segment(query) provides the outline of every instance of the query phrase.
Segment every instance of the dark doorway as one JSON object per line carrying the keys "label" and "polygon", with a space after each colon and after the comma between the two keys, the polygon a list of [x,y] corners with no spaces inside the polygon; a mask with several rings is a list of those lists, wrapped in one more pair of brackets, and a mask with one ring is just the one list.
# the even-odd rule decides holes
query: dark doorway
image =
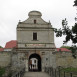
{"label": "dark doorway", "polygon": [[34,72],[38,71],[41,71],[41,58],[38,54],[34,53],[35,54],[30,55],[29,60],[29,71],[36,71]]}

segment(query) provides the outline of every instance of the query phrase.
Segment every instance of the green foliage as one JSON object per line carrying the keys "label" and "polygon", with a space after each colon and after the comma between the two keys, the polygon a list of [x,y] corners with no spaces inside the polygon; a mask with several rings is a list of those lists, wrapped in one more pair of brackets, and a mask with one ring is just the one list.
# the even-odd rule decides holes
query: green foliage
{"label": "green foliage", "polygon": [[70,46],[62,46],[59,48],[65,48],[70,50]]}
{"label": "green foliage", "polygon": [[77,48],[75,44],[74,46],[70,47],[70,48],[72,52],[72,55],[75,59],[76,58]]}
{"label": "green foliage", "polygon": [[77,0],[74,1],[74,6],[77,6]]}
{"label": "green foliage", "polygon": [[1,45],[0,48],[3,48]]}
{"label": "green foliage", "polygon": [[65,68],[61,69],[62,71],[69,72],[77,72],[77,68],[67,67],[69,68]]}
{"label": "green foliage", "polygon": [[65,20],[62,20],[62,30],[61,28],[59,29],[54,29],[55,33],[56,33],[56,37],[61,37],[62,35],[66,35],[65,40],[63,42],[64,44],[71,40],[74,44],[77,43],[77,23],[75,23],[75,24],[72,28],[71,30],[69,27],[68,25],[67,27],[67,22],[65,17]]}
{"label": "green foliage", "polygon": [[[55,33],[56,33],[56,37],[61,37],[62,35],[66,35],[65,37],[65,41],[64,39],[63,43],[64,44],[71,40],[72,42],[72,43],[76,44],[77,42],[77,23],[74,24],[74,27],[73,25],[71,30],[68,25],[68,20],[67,22],[66,17],[63,21],[62,19],[62,30],[61,28],[59,29],[54,29]],[[71,52],[72,50],[72,55],[75,59],[76,58],[76,54],[77,46],[76,48],[74,47],[70,47]],[[74,1],[74,6],[77,6],[77,0]],[[76,22],[77,20],[77,18],[75,17]],[[68,47],[67,48],[68,50]]]}
{"label": "green foliage", "polygon": [[59,29],[54,29],[55,33],[56,33],[56,37],[61,37],[62,36],[62,32],[61,28]]}
{"label": "green foliage", "polygon": [[[65,20],[62,20],[62,30],[61,28],[59,29],[54,29],[55,33],[56,33],[56,37],[61,37],[62,35],[66,35],[65,38],[65,40],[63,42],[64,44],[71,40],[74,44],[77,43],[77,23],[75,23],[75,24],[72,28],[71,30],[67,25],[67,22],[65,17]],[[77,47],[74,46],[70,47],[66,47],[68,46],[64,47],[60,47],[62,48],[66,48],[72,51],[72,55],[75,59],[76,57],[76,53]]]}
{"label": "green foliage", "polygon": [[2,76],[5,72],[5,68],[0,68],[0,77],[2,77]]}
{"label": "green foliage", "polygon": [[77,23],[75,23],[75,24],[72,28],[72,32],[75,34],[77,34]]}

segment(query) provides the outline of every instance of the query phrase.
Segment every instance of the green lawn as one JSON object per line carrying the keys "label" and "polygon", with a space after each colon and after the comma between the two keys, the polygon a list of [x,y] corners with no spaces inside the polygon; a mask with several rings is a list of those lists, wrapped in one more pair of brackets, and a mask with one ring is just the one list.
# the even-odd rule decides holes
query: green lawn
{"label": "green lawn", "polygon": [[62,71],[69,72],[77,72],[77,68],[73,68],[67,67],[69,68],[65,68],[61,69]]}
{"label": "green lawn", "polygon": [[2,77],[2,76],[5,72],[5,68],[0,68],[0,77]]}

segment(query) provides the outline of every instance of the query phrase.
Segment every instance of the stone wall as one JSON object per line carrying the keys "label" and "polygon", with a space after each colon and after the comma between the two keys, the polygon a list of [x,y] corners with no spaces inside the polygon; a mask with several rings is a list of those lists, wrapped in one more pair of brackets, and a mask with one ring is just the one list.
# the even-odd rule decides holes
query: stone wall
{"label": "stone wall", "polygon": [[12,55],[12,70],[15,70],[25,67],[25,63],[26,65],[25,60],[25,54],[23,53],[13,52]]}
{"label": "stone wall", "polygon": [[4,51],[2,52],[0,52],[0,67],[6,67],[11,65],[11,52],[7,52],[6,50],[6,52]]}
{"label": "stone wall", "polygon": [[77,68],[77,58],[75,59],[72,55],[72,53],[68,52],[55,52],[54,54],[56,67],[60,66],[65,67],[73,67]]}
{"label": "stone wall", "polygon": [[[53,39],[54,35],[53,30],[51,29],[30,29],[32,28],[28,29],[27,28],[25,29],[23,28],[22,30],[18,30],[17,33],[17,35],[18,39],[17,37],[18,43],[54,43],[54,37]],[[33,39],[33,32],[37,32],[37,40],[35,42]]]}
{"label": "stone wall", "polygon": [[[76,60],[73,56],[72,58],[72,53],[68,52],[58,52],[44,51],[40,51],[40,54],[39,54],[41,57],[42,65],[42,69],[44,69],[44,67],[51,67],[55,68],[59,66],[64,67],[73,67],[77,68],[77,57]],[[0,52],[0,67],[6,67],[12,65],[12,70],[14,70],[18,68],[23,67],[23,66],[26,67],[26,71],[28,71],[28,60],[29,56],[28,58],[25,52],[21,53],[23,52],[16,52],[10,53],[12,52],[7,52],[3,51],[5,52]]]}

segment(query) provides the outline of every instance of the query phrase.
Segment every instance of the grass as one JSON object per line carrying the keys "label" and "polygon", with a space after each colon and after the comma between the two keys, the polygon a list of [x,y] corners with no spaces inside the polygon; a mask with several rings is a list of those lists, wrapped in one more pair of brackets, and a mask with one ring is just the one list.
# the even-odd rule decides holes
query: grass
{"label": "grass", "polygon": [[67,68],[62,68],[60,69],[60,73],[61,77],[64,77],[64,70],[65,72],[65,76],[67,77],[71,77],[71,74],[69,73],[72,73],[72,75],[77,77],[77,68],[69,67]]}
{"label": "grass", "polygon": [[77,72],[77,68],[67,67],[69,68],[65,68],[61,69],[61,71],[70,72]]}
{"label": "grass", "polygon": [[5,68],[0,68],[0,77],[2,77],[2,76],[5,72]]}

